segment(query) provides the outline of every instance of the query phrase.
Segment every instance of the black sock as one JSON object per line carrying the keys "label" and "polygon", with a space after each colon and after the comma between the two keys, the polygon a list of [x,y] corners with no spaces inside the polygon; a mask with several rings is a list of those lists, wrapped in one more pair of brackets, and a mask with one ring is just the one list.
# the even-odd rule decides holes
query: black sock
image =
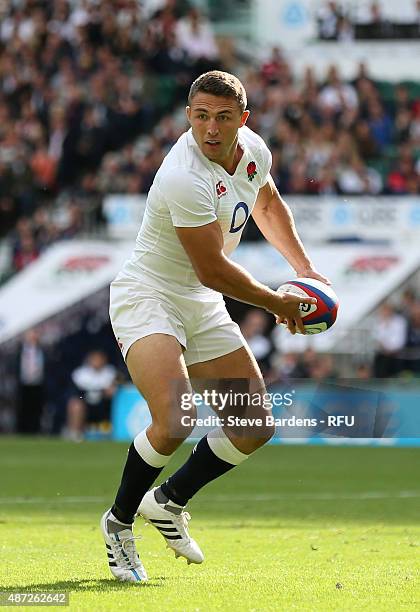
{"label": "black sock", "polygon": [[112,512],[117,519],[122,522],[128,524],[132,523],[138,507],[142,499],[163,468],[157,468],[150,465],[141,457],[132,443],[129,449],[126,463],[124,469],[120,486],[115,499],[115,502],[112,508]]}
{"label": "black sock", "polygon": [[201,439],[193,450],[189,458],[183,466],[163,483],[160,488],[163,493],[173,502],[182,506],[185,506],[191,497],[206,484],[222,475],[236,466],[226,462],[215,455],[211,449],[206,436]]}

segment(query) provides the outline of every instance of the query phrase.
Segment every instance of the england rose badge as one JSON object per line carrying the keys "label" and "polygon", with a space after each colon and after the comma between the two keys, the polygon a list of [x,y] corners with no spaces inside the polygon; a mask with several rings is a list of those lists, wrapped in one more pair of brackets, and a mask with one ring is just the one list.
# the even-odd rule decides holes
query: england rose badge
{"label": "england rose badge", "polygon": [[247,168],[248,180],[251,181],[253,180],[257,173],[256,164],[254,161],[251,161],[247,166]]}

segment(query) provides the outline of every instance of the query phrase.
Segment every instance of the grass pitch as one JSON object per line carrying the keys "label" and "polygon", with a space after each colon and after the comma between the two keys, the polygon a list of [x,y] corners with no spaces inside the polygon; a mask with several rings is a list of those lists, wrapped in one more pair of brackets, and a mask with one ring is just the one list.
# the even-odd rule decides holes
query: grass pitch
{"label": "grass pitch", "polygon": [[[225,610],[241,611],[316,610],[420,610],[420,449],[391,448],[265,447],[243,465],[208,486],[195,497],[189,508],[193,518],[189,528],[207,556],[202,566],[188,565],[165,548],[164,539],[151,527],[138,522],[134,531],[144,536],[137,546],[151,580],[145,585],[114,582],[107,567],[105,551],[98,525],[101,514],[113,502],[128,444],[104,443],[71,444],[57,440],[28,440],[4,438],[0,440],[1,489],[0,494],[0,591],[69,591],[70,609],[103,611],[113,609],[179,612]],[[181,463],[191,448],[180,449],[163,476]]]}

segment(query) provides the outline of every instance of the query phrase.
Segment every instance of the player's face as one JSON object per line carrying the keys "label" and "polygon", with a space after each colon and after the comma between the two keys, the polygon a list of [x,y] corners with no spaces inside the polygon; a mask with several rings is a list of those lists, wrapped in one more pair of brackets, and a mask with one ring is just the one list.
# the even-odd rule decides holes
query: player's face
{"label": "player's face", "polygon": [[234,164],[238,138],[238,129],[244,125],[249,115],[249,111],[242,112],[236,100],[229,97],[216,96],[199,91],[192,99],[191,104],[186,110],[188,119],[191,125],[194,137],[202,152],[208,159],[221,165],[230,172]]}

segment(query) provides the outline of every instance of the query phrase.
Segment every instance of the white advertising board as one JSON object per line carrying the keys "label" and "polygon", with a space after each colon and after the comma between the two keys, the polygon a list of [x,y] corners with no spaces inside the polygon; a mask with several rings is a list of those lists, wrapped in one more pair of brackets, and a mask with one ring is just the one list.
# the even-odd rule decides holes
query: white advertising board
{"label": "white advertising board", "polygon": [[[380,303],[407,279],[420,268],[420,249],[417,244],[364,245],[350,244],[312,245],[308,250],[317,270],[329,278],[340,301],[338,317],[334,327],[324,333],[310,338],[311,345],[318,350],[329,350],[347,336],[349,331],[355,333],[363,319]],[[258,280],[274,288],[293,277],[294,273],[282,257],[274,248],[267,244],[244,243],[239,246],[233,256],[234,260],[245,267]],[[302,337],[295,336],[288,345],[295,343],[297,347],[302,345]],[[363,324],[359,330],[364,333]]]}
{"label": "white advertising board", "polygon": [[361,240],[385,240],[402,242],[407,240],[420,242],[420,197],[415,196],[393,197],[362,197],[332,196],[326,197],[289,195],[285,198],[292,210],[299,233],[305,241],[314,241],[318,242],[340,238],[357,238]]}
{"label": "white advertising board", "polygon": [[[101,289],[110,283],[132,251],[133,240],[115,243],[96,241],[75,241],[58,243],[22,272],[0,288],[0,344],[56,314]],[[351,330],[398,286],[420,268],[420,250],[416,244],[408,245],[399,243],[391,245],[334,244],[308,247],[309,253],[317,269],[330,278],[340,301],[339,315],[335,326],[325,333],[310,338],[315,348],[328,350]],[[257,279],[274,288],[294,277],[294,273],[279,253],[267,243],[242,243],[235,252],[232,258],[242,265]]]}
{"label": "white advertising board", "polygon": [[140,228],[146,205],[147,195],[110,194],[105,197],[103,203],[103,212],[107,222],[109,237],[117,239],[128,239],[136,236]]}
{"label": "white advertising board", "polygon": [[[420,196],[386,197],[353,197],[340,195],[334,196],[310,196],[288,195],[284,197],[293,211],[297,227],[304,240],[319,242],[336,238],[357,237],[363,240],[370,239],[393,240],[420,240]],[[109,236],[114,239],[128,239],[136,237],[142,221],[146,205],[146,195],[136,195],[114,194],[105,197],[103,206],[108,228]]]}
{"label": "white advertising board", "polygon": [[129,255],[133,245],[125,243],[115,244],[97,241],[75,241],[57,243],[38,259],[0,288],[0,344],[17,335],[26,329],[42,321],[90,295],[107,285],[115,277],[123,262]]}
{"label": "white advertising board", "polygon": [[308,40],[315,39],[317,35],[317,24],[313,4],[313,0],[284,0],[280,2],[277,0],[256,0],[254,5],[255,27],[256,39],[262,43],[279,46],[290,49],[301,48]]}

